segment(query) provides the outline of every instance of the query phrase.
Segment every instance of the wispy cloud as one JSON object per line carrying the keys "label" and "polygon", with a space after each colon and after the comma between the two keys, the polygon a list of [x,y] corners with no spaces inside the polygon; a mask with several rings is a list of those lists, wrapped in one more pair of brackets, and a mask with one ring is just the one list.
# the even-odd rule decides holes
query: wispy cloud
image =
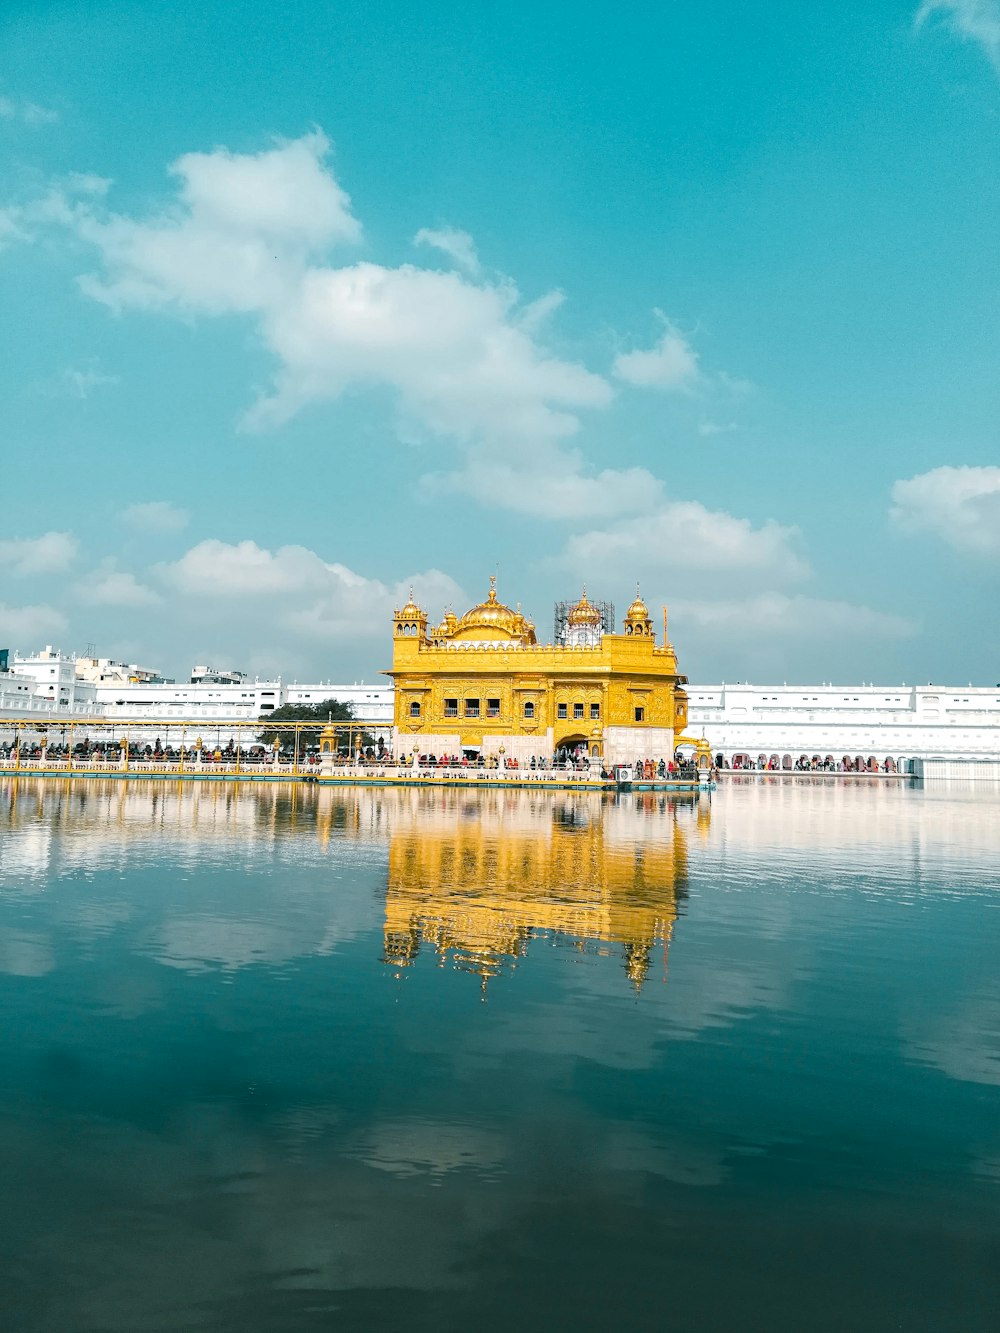
{"label": "wispy cloud", "polygon": [[27,100],[0,94],[0,119],[20,122],[32,128],[36,128],[54,123],[60,118],[57,112]]}
{"label": "wispy cloud", "polygon": [[429,246],[437,249],[446,255],[460,268],[472,276],[477,276],[480,271],[480,264],[474,241],[471,235],[463,230],[447,227],[436,229],[422,228],[414,237],[414,246]]}
{"label": "wispy cloud", "polygon": [[941,16],[949,27],[962,38],[978,44],[996,69],[1000,72],[1000,0],[924,0],[916,15],[915,22],[919,28],[935,17]]}
{"label": "wispy cloud", "polygon": [[704,438],[711,438],[716,436],[736,432],[739,428],[736,421],[720,422],[709,419],[702,419],[697,426],[697,433]]}
{"label": "wispy cloud", "polygon": [[125,523],[142,532],[153,532],[159,534],[166,534],[179,532],[187,526],[190,516],[188,512],[167,501],[149,501],[132,504],[125,509],[122,517]]}

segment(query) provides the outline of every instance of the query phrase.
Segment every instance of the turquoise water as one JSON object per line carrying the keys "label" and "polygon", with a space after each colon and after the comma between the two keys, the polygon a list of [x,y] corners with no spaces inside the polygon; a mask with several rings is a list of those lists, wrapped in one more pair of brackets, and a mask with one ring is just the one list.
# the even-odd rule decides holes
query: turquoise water
{"label": "turquoise water", "polygon": [[888,790],[758,777],[700,796],[315,790],[20,780],[0,783],[0,1324],[21,1333],[171,1330],[490,1329],[984,1330],[1000,1327],[1000,801],[971,790]]}

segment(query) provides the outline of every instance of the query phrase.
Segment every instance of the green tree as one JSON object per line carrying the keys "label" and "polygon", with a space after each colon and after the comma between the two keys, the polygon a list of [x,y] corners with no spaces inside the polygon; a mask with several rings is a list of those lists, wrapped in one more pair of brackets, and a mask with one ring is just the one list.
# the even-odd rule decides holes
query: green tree
{"label": "green tree", "polygon": [[[298,733],[300,755],[307,746],[317,744],[320,733],[329,720],[336,722],[348,722],[354,719],[353,708],[351,704],[332,698],[314,704],[287,704],[260,716],[260,723],[293,723],[300,722],[304,724]],[[296,733],[291,729],[272,729],[258,732],[258,741],[270,746],[278,736],[283,748],[293,748]],[[338,746],[346,744],[349,732],[338,729],[337,736]]]}

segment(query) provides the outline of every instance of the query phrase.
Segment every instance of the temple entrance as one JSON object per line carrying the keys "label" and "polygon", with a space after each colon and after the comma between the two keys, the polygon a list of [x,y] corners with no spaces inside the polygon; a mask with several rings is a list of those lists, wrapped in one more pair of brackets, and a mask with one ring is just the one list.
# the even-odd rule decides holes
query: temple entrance
{"label": "temple entrance", "polygon": [[590,742],[588,737],[582,733],[564,737],[555,746],[555,758],[560,761],[571,760],[576,761],[590,757]]}

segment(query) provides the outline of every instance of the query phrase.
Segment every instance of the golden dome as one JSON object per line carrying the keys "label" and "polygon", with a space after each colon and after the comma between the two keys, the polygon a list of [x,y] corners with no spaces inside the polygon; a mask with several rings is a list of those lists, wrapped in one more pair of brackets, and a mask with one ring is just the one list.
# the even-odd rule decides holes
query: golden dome
{"label": "golden dome", "polygon": [[640,596],[638,586],[636,596],[628,608],[625,618],[627,622],[646,621],[650,619],[648,608]]}
{"label": "golden dome", "polygon": [[590,604],[584,587],[580,602],[569,612],[568,623],[570,627],[588,626],[597,628],[601,626],[602,622],[601,612],[597,607]]}
{"label": "golden dome", "polygon": [[409,595],[409,601],[402,609],[396,613],[398,617],[409,620],[413,620],[421,618],[423,613],[419,607],[415,604],[413,587],[411,585]]}
{"label": "golden dome", "polygon": [[495,588],[496,578],[492,575],[490,590],[486,601],[472,608],[463,615],[457,624],[457,633],[469,630],[486,630],[503,633],[512,638],[521,638],[524,632],[524,616],[498,601]]}

